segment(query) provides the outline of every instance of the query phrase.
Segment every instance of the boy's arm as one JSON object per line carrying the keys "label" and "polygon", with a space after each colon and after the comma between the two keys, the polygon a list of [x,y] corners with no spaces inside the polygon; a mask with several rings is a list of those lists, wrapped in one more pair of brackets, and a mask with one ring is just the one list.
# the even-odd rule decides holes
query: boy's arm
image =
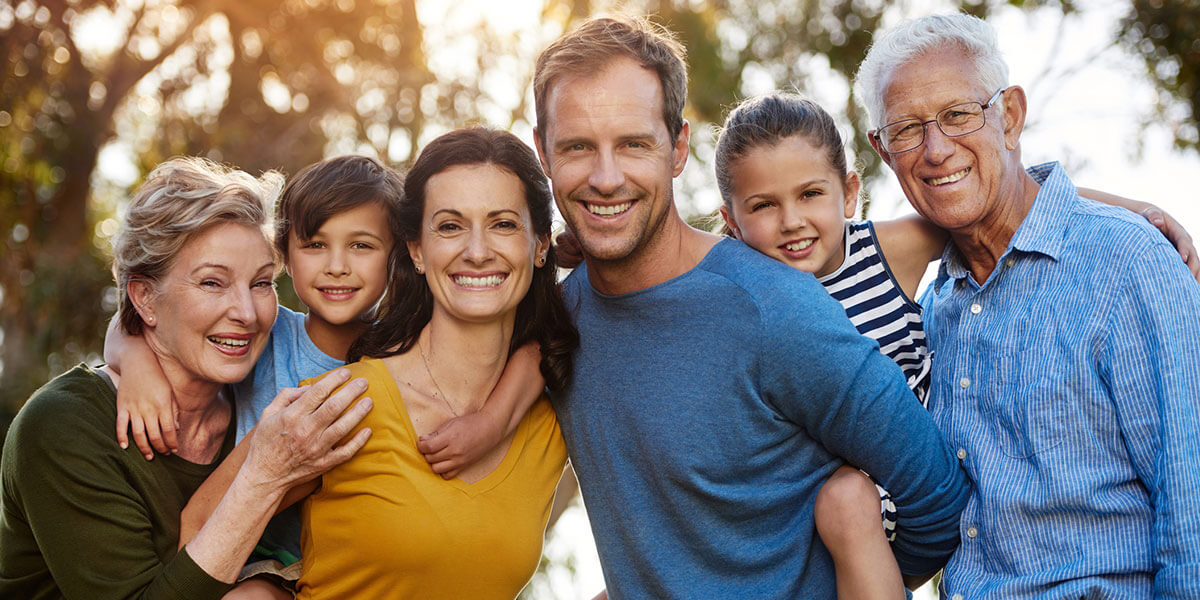
{"label": "boy's arm", "polygon": [[105,338],[104,359],[107,365],[122,376],[123,384],[117,389],[117,411],[116,436],[121,448],[128,448],[128,432],[132,427],[134,442],[147,460],[152,460],[155,451],[165,455],[178,450],[177,427],[173,393],[154,355],[142,336],[131,336],[124,333],[115,316],[110,322]]}
{"label": "boy's arm", "polygon": [[478,412],[466,414],[448,421],[435,431],[419,439],[418,447],[434,471],[446,479],[453,479],[464,468],[472,464],[501,441],[513,433],[532,405],[544,392],[545,382],[539,368],[541,360],[540,347],[536,342],[530,342],[515,351],[509,359],[501,377],[489,398]]}
{"label": "boy's arm", "polygon": [[1170,215],[1157,206],[1151,203],[1135,200],[1089,188],[1077,188],[1079,195],[1103,203],[1124,208],[1142,216],[1157,228],[1171,242],[1194,277],[1200,282],[1200,259],[1197,255],[1192,238],[1181,224]]}

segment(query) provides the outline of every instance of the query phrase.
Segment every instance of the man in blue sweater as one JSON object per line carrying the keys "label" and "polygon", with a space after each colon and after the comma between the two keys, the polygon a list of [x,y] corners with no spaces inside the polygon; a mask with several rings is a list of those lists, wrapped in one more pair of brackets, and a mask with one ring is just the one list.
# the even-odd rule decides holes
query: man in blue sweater
{"label": "man in blue sweater", "polygon": [[892,492],[899,520],[893,551],[904,574],[926,574],[939,568],[958,542],[958,516],[969,493],[965,477],[925,410],[914,400],[899,369],[854,329],[842,310],[813,277],[778,263],[737,242],[690,229],[676,212],[671,187],[688,157],[689,128],[681,116],[687,89],[682,49],[667,31],[639,20],[593,19],[554,43],[538,58],[534,86],[537,116],[536,145],[562,213],[580,242],[586,263],[566,281],[567,297],[581,335],[572,386],[554,402],[588,508],[609,592],[616,598],[831,598],[836,595],[831,558],[815,534],[811,511],[820,485],[845,461],[866,470]]}

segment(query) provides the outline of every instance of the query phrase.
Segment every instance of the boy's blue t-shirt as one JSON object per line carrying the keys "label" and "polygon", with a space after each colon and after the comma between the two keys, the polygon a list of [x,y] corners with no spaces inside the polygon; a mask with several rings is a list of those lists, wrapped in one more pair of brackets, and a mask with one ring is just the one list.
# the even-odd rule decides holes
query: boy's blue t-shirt
{"label": "boy's blue t-shirt", "polygon": [[[235,408],[237,412],[237,441],[241,441],[258,422],[261,414],[282,388],[297,386],[300,381],[343,366],[344,361],[327,355],[314,345],[304,327],[305,315],[280,306],[269,340],[252,373],[235,388]],[[271,556],[287,565],[300,557],[300,527],[299,504],[284,510],[273,518],[264,533],[255,557]]]}

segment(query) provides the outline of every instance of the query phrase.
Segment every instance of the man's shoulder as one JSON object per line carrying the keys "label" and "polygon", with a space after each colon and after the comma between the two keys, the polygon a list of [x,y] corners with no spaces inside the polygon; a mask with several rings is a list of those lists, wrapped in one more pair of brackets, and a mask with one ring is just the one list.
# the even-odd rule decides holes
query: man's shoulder
{"label": "man's shoulder", "polygon": [[1098,202],[1079,196],[1070,215],[1070,221],[1067,225],[1067,233],[1077,246],[1085,249],[1106,248],[1111,252],[1130,257],[1145,255],[1144,249],[1154,245],[1170,245],[1163,235],[1144,217],[1126,209]]}
{"label": "man's shoulder", "polygon": [[708,256],[697,267],[711,276],[714,284],[730,285],[739,289],[755,302],[772,304],[779,299],[797,300],[814,293],[825,295],[824,289],[810,273],[800,271],[764,255],[738,240],[726,239],[715,246]]}

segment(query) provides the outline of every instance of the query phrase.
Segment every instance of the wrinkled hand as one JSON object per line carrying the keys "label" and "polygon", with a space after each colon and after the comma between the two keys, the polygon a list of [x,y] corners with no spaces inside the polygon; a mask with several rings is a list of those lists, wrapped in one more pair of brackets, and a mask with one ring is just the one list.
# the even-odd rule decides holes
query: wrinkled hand
{"label": "wrinkled hand", "polygon": [[1140,214],[1159,230],[1175,247],[1186,265],[1196,279],[1200,282],[1200,258],[1197,254],[1192,238],[1181,224],[1170,215],[1155,205],[1144,210]]}
{"label": "wrinkled hand", "polygon": [[279,485],[282,490],[311,480],[349,459],[364,446],[371,434],[370,428],[364,428],[341,445],[336,445],[363,420],[372,407],[372,400],[366,397],[350,405],[367,387],[365,379],[356,379],[337,389],[351,377],[348,369],[337,369],[310,386],[280,390],[258,424],[244,468],[254,469],[260,480]]}
{"label": "wrinkled hand", "polygon": [[178,451],[176,408],[172,389],[163,381],[161,386],[154,386],[159,380],[149,378],[146,382],[130,383],[131,379],[126,377],[126,384],[117,388],[117,417],[116,428],[117,440],[121,448],[128,448],[130,429],[135,443],[146,460],[152,460],[155,452],[166,455]]}
{"label": "wrinkled hand", "polygon": [[503,431],[500,423],[483,411],[465,414],[447,421],[438,430],[419,438],[417,447],[431,466],[432,470],[447,480],[455,478],[465,468],[475,463],[500,442]]}
{"label": "wrinkled hand", "polygon": [[570,230],[566,229],[555,238],[555,244],[556,262],[559,267],[571,269],[576,267],[583,262],[582,248],[578,240]]}

